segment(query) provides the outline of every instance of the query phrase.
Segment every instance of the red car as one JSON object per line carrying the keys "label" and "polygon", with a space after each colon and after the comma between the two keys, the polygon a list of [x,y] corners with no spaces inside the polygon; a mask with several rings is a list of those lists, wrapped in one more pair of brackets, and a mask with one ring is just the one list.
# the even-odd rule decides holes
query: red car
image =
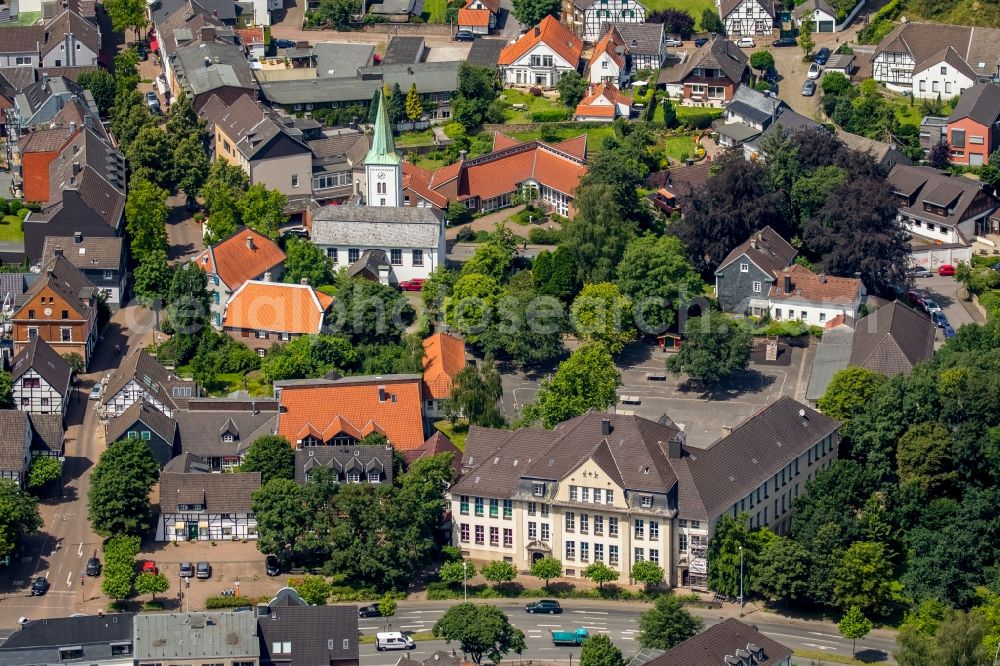
{"label": "red car", "polygon": [[954,276],[956,272],[955,266],[950,264],[944,264],[939,267],[938,272],[939,276]]}
{"label": "red car", "polygon": [[425,281],[425,278],[416,278],[408,280],[399,283],[400,289],[404,291],[420,291]]}
{"label": "red car", "polygon": [[921,306],[924,300],[923,296],[919,293],[915,291],[909,291],[906,295],[908,300],[912,305]]}
{"label": "red car", "polygon": [[154,561],[149,560],[145,560],[141,562],[140,572],[145,573],[158,574],[158,569]]}

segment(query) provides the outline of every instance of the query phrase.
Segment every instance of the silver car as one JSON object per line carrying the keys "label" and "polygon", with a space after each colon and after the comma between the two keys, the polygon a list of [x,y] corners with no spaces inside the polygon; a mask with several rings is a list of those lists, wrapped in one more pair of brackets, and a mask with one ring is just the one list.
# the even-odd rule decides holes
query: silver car
{"label": "silver car", "polygon": [[802,89],[802,96],[812,96],[815,94],[817,86],[815,80],[807,79],[804,83]]}

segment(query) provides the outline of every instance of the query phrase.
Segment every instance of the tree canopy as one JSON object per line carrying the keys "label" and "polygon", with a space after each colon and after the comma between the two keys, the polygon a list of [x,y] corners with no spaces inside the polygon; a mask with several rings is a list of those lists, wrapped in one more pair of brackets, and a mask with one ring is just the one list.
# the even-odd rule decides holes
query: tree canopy
{"label": "tree canopy", "polygon": [[617,402],[617,389],[622,384],[620,375],[607,348],[599,343],[591,343],[582,346],[572,353],[568,359],[561,364],[551,379],[543,380],[538,395],[538,401],[534,408],[545,427],[551,428],[563,421],[593,409],[603,410]]}
{"label": "tree canopy", "polygon": [[730,319],[715,311],[707,311],[700,316],[688,319],[679,351],[665,361],[667,369],[676,374],[684,373],[693,379],[709,384],[714,384],[738,372],[745,371],[749,366],[752,343],[751,329],[742,320]]}
{"label": "tree canopy", "polygon": [[474,663],[481,664],[484,657],[497,664],[508,654],[512,652],[519,654],[523,652],[526,646],[524,633],[510,623],[509,618],[498,608],[492,605],[463,603],[450,607],[435,624],[432,630],[435,636],[443,638],[449,643],[453,641],[458,642],[462,652],[468,654]]}
{"label": "tree canopy", "polygon": [[0,479],[0,558],[5,557],[11,553],[23,537],[36,532],[42,525],[36,499],[21,489],[16,482],[8,479]]}
{"label": "tree canopy", "polygon": [[240,472],[260,472],[262,486],[272,479],[285,479],[294,480],[294,450],[288,440],[281,436],[275,435],[261,437],[252,442],[244,457],[240,467]]}
{"label": "tree canopy", "polygon": [[695,617],[684,608],[680,600],[674,595],[661,595],[655,600],[652,608],[641,614],[638,621],[640,630],[638,641],[643,648],[653,648],[661,650],[667,650],[697,634],[703,626],[703,621]]}
{"label": "tree canopy", "polygon": [[136,438],[128,438],[111,443],[100,456],[91,476],[88,498],[88,513],[91,525],[95,532],[103,536],[118,535],[139,535],[149,528],[151,519],[150,490],[159,477],[159,467],[145,442]]}

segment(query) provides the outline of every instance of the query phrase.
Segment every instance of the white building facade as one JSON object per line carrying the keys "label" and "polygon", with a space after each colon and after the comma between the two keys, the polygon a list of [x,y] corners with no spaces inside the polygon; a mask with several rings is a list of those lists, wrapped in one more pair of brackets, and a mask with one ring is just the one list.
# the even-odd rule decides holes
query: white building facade
{"label": "white building facade", "polygon": [[723,2],[720,6],[720,14],[727,34],[733,36],[771,35],[774,21],[772,11],[765,6],[768,0],[741,0],[734,6],[728,2]]}
{"label": "white building facade", "polygon": [[946,101],[961,94],[975,84],[975,74],[955,53],[955,57],[942,59],[936,62],[926,62],[912,72],[912,83],[910,91],[914,98],[929,99],[935,99],[939,96]]}

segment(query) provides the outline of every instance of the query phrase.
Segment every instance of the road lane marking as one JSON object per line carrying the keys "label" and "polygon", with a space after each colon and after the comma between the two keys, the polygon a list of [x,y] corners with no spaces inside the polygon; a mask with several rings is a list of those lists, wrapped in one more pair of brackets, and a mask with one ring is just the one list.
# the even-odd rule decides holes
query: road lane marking
{"label": "road lane marking", "polygon": [[67,585],[68,587],[72,587],[72,576],[73,576],[72,572],[69,572],[67,578]]}
{"label": "road lane marking", "polygon": [[48,579],[49,575],[49,571],[46,571],[45,576],[46,579]]}
{"label": "road lane marking", "polygon": [[807,632],[812,635],[839,639],[841,638],[840,636],[827,634],[816,632]]}
{"label": "road lane marking", "polygon": [[83,542],[82,541],[79,545],[78,550],[78,557],[82,557],[83,553],[83,548],[82,550],[83,544]]}
{"label": "road lane marking", "polygon": [[[800,641],[806,640],[809,637],[803,636],[799,636],[783,634],[775,632],[761,632],[769,636],[776,636],[794,639]],[[838,645],[838,643],[831,641],[823,641],[819,639],[812,639],[824,643],[828,643],[834,645]]]}
{"label": "road lane marking", "polygon": [[371,627],[365,626],[367,627],[359,627],[359,629],[364,630],[377,630],[381,627],[375,626],[369,626]]}
{"label": "road lane marking", "polygon": [[624,635],[620,637],[622,641],[623,640],[635,640],[635,638],[631,636],[624,636]]}
{"label": "road lane marking", "polygon": [[563,625],[559,624],[539,624],[536,626],[540,627],[555,628],[559,628]]}
{"label": "road lane marking", "polygon": [[835,650],[838,648],[824,645],[819,645],[812,643],[804,643],[804,645],[822,650]]}

